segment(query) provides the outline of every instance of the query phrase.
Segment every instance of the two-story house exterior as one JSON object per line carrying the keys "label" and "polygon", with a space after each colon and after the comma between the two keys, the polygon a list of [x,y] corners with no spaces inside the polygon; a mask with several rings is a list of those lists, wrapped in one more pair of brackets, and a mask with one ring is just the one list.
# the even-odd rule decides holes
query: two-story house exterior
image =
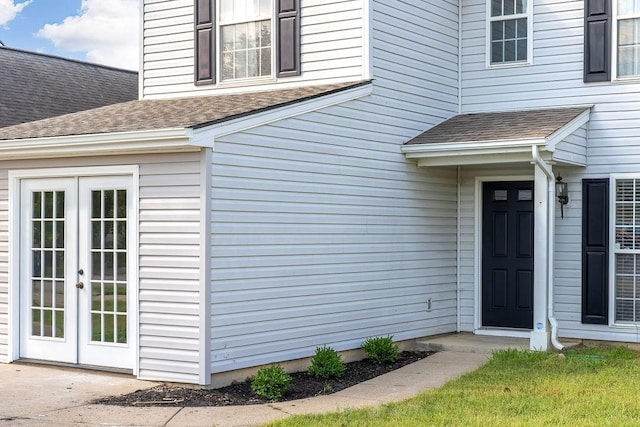
{"label": "two-story house exterior", "polygon": [[[637,230],[638,138],[640,128],[639,11],[634,3],[624,0],[564,1],[491,0],[460,3],[460,114],[410,141],[402,151],[425,167],[457,166],[459,193],[458,252],[460,330],[531,337],[531,348],[548,348],[549,337],[556,348],[562,348],[557,335],[564,337],[637,342],[638,300]],[[556,182],[564,182],[566,195],[553,190]]]}
{"label": "two-story house exterior", "polygon": [[[583,2],[514,3],[437,1],[319,0],[144,0],[140,100],[0,129],[0,221],[4,235],[0,251],[0,360],[35,359],[126,370],[141,378],[211,385],[230,372],[311,356],[320,344],[343,350],[357,349],[368,336],[390,335],[399,341],[456,331],[531,337],[531,348],[546,349],[560,337],[634,340],[632,320],[614,317],[634,298],[621,295],[630,280],[626,243],[613,251],[609,237],[636,230],[621,220],[618,234],[604,220],[616,215],[601,193],[618,194],[608,185],[635,185],[634,179],[609,177],[612,162],[623,172],[633,171],[632,133],[638,88],[614,73],[599,82],[583,83]],[[582,179],[591,192],[586,204],[600,210],[586,219],[591,245],[582,249]],[[557,174],[569,183],[568,203],[560,214],[554,191]],[[618,147],[629,168],[603,154],[605,142]],[[610,70],[609,58],[598,61],[594,47],[592,70],[602,63]],[[597,260],[581,265],[582,251]],[[634,199],[620,201],[634,213]],[[603,53],[614,48],[610,38]]]}

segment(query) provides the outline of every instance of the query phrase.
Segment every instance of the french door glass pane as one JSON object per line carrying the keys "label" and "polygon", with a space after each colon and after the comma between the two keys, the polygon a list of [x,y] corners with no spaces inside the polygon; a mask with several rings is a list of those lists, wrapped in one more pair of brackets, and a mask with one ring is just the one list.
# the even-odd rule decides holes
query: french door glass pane
{"label": "french door glass pane", "polygon": [[91,195],[92,211],[91,226],[91,291],[91,340],[95,342],[116,343],[127,343],[127,281],[126,258],[127,249],[126,242],[127,215],[126,190],[94,190]]}
{"label": "french door glass pane", "polygon": [[32,212],[30,224],[32,236],[30,277],[31,289],[31,315],[32,319],[31,330],[31,336],[54,338],[65,338],[64,322],[65,296],[64,280],[65,276],[64,264],[65,260],[65,214],[64,210],[65,196],[64,191],[37,191],[32,193]]}

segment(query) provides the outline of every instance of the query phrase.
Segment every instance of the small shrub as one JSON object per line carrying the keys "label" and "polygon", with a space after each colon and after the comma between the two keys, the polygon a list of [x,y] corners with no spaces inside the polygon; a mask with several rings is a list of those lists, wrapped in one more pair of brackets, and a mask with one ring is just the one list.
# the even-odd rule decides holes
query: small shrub
{"label": "small shrub", "polygon": [[282,366],[278,364],[275,364],[271,366],[260,368],[251,384],[251,389],[258,395],[264,398],[274,401],[279,399],[288,391],[292,377],[286,372]]}
{"label": "small shrub", "polygon": [[308,373],[313,376],[326,379],[331,378],[338,378],[342,377],[345,371],[345,366],[336,350],[326,346],[316,348],[316,355],[311,360],[311,365],[308,370]]}
{"label": "small shrub", "polygon": [[362,345],[362,348],[369,358],[378,363],[390,363],[397,360],[399,353],[399,346],[393,342],[391,335],[387,337],[381,337],[369,338],[364,341]]}

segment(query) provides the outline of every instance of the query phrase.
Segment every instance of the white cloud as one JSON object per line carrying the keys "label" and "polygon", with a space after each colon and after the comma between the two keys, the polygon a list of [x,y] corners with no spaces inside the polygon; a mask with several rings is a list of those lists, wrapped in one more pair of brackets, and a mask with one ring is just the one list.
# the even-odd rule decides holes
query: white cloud
{"label": "white cloud", "polygon": [[14,0],[0,0],[0,27],[6,27],[6,24],[11,21],[28,5],[33,1],[31,0],[25,1],[17,4]]}
{"label": "white cloud", "polygon": [[51,40],[56,47],[73,52],[86,52],[87,61],[123,68],[137,70],[139,66],[139,33],[140,29],[139,14],[139,0],[82,0],[81,7],[77,15],[66,17],[61,24],[47,24],[37,32],[37,36]]}

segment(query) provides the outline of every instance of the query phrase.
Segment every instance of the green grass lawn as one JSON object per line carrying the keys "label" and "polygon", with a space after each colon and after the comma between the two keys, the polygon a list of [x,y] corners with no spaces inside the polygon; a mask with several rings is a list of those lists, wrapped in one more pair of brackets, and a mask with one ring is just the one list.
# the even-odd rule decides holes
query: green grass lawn
{"label": "green grass lawn", "polygon": [[429,391],[409,400],[365,410],[351,410],[324,415],[294,417],[269,425],[279,427],[302,426],[500,426],[640,426],[640,354],[623,347],[584,347],[566,351],[566,358],[554,353],[532,353],[516,351],[497,352],[488,364],[447,384],[440,389]]}

